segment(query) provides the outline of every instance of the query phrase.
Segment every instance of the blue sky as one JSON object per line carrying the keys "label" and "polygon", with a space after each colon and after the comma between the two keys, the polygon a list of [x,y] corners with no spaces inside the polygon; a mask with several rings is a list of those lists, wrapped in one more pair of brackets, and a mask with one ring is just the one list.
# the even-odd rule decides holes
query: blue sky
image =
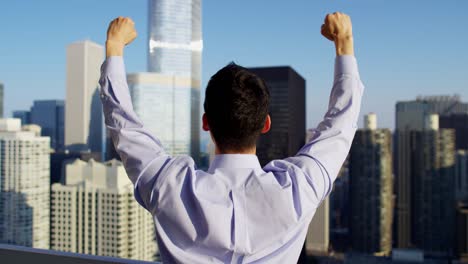
{"label": "blue sky", "polygon": [[[431,1],[415,0],[313,0],[270,1],[266,0],[242,0],[232,1],[204,0],[203,5],[203,87],[213,73],[230,61],[246,66],[290,65],[307,80],[307,127],[312,127],[319,121],[326,109],[332,78],[334,51],[332,44],[320,36],[319,32],[325,13],[341,11],[351,15],[354,27],[356,55],[360,66],[361,77],[366,87],[362,113],[375,112],[379,115],[379,126],[394,128],[394,105],[397,100],[410,100],[421,94],[433,95],[459,93],[464,101],[468,101],[468,18],[468,1],[460,0]],[[67,45],[75,41],[87,39],[104,44],[107,24],[113,18],[120,15],[133,17],[140,37],[126,50],[127,71],[133,72],[146,71],[147,9],[147,0],[83,0],[77,1],[33,0],[11,1],[0,1],[0,19],[0,82],[5,83],[5,115],[10,116],[12,110],[28,109],[35,99],[63,99],[65,95],[65,50]]]}

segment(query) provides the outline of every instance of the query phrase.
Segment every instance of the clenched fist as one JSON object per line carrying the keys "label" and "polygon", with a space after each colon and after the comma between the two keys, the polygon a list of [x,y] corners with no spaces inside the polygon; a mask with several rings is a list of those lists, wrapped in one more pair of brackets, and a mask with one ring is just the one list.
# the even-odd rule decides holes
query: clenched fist
{"label": "clenched fist", "polygon": [[137,33],[134,26],[136,24],[129,18],[118,17],[111,22],[108,28],[107,34],[106,49],[106,53],[107,57],[112,56],[122,56],[123,52],[124,46],[130,43],[137,37]]}
{"label": "clenched fist", "polygon": [[322,25],[321,30],[322,35],[335,43],[337,55],[354,55],[353,41],[352,26],[351,20],[349,16],[343,13],[336,12],[332,14],[328,14],[325,18],[324,24]]}

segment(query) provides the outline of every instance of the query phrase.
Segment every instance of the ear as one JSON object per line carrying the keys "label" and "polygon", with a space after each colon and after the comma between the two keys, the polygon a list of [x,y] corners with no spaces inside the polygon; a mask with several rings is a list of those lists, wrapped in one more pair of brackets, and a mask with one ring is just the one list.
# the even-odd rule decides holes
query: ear
{"label": "ear", "polygon": [[202,127],[204,131],[208,131],[210,130],[209,127],[206,115],[206,113],[204,113],[202,117]]}
{"label": "ear", "polygon": [[269,114],[268,114],[265,121],[264,126],[261,132],[263,134],[267,133],[270,130],[271,126],[271,118]]}

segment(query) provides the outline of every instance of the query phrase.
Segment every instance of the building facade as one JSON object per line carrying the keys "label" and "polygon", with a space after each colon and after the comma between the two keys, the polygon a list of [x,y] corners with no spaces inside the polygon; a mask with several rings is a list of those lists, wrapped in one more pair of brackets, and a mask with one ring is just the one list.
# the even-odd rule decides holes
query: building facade
{"label": "building facade", "polygon": [[31,108],[30,115],[30,123],[41,126],[42,136],[50,137],[51,141],[51,146],[54,150],[59,151],[64,149],[64,132],[65,128],[64,111],[64,100],[35,100]]}
{"label": "building facade", "polygon": [[[199,125],[194,125],[201,122],[197,112],[199,108],[197,101],[198,100],[200,83],[190,78],[164,75],[153,73],[138,73],[136,74],[129,74],[127,78],[132,99],[134,109],[138,116],[143,122],[146,128],[160,140],[166,152],[171,155],[177,155],[190,154],[196,160],[198,160],[199,152]],[[198,87],[197,91],[192,87]]]}
{"label": "building facade", "polygon": [[273,124],[269,132],[261,135],[257,143],[257,155],[261,164],[265,165],[270,161],[274,159],[281,159],[295,155],[305,142],[304,137],[304,133],[306,133],[305,107],[306,93],[305,88],[306,84],[305,79],[290,67],[265,67],[263,68],[250,68],[249,70],[260,77],[264,79],[270,91],[270,106],[269,113]]}
{"label": "building facade", "polygon": [[[137,114],[150,132],[160,139],[166,152],[171,155],[191,155],[197,163],[200,155],[200,124],[201,120],[200,109],[201,63],[201,55],[203,47],[201,21],[201,0],[149,0],[148,27],[149,32],[148,47],[148,72],[131,74],[127,76],[133,104]],[[109,143],[107,148],[110,155],[117,156]]]}
{"label": "building facade", "polygon": [[392,153],[391,143],[392,135],[390,129],[377,129],[375,115],[372,114],[365,117],[365,129],[357,131],[350,152],[350,190],[351,212],[350,218],[351,244],[353,250],[355,251],[377,255],[390,255],[392,248],[393,194]]}
{"label": "building facade", "polygon": [[416,247],[424,250],[427,254],[442,255],[448,256],[453,254],[454,242],[455,202],[454,185],[455,175],[454,171],[455,159],[455,132],[451,129],[427,129],[423,131],[414,131],[411,135],[411,162],[412,188],[411,186],[412,216],[411,221],[412,241]]}
{"label": "building facade", "polygon": [[468,150],[468,111],[464,113],[455,113],[447,115],[440,116],[440,128],[450,128],[455,130],[455,141],[456,139],[455,145],[456,149]]}
{"label": "building facade", "polygon": [[455,175],[455,192],[457,201],[462,201],[468,203],[468,150],[458,150],[456,154]]}
{"label": "building facade", "polygon": [[0,119],[0,233],[0,243],[14,244],[22,246],[49,249],[49,234],[50,176],[49,165],[50,139],[46,137],[39,137],[35,131],[39,128],[23,131],[19,119]]}
{"label": "building facade", "polygon": [[66,102],[65,115],[65,146],[68,150],[75,151],[81,151],[102,152],[104,144],[104,131],[102,107],[99,98],[98,82],[100,77],[100,67],[104,58],[104,47],[90,41],[71,43],[67,48]]}
{"label": "building facade", "polygon": [[51,200],[51,249],[56,250],[88,254],[126,258],[141,260],[154,261],[157,253],[154,224],[151,215],[136,202],[133,195],[133,186],[126,174],[121,162],[114,160],[104,163],[100,163],[91,159],[87,162],[77,159],[65,165],[65,178],[62,184],[56,183],[52,185]]}
{"label": "building facade", "polygon": [[21,124],[24,125],[30,124],[31,121],[30,116],[30,111],[24,110],[17,110],[12,112],[12,117],[16,119],[20,119],[21,120]]}
{"label": "building facade", "polygon": [[424,130],[427,117],[433,114],[444,116],[460,113],[468,113],[468,103],[462,102],[459,96],[427,96],[425,97],[418,97],[417,100],[397,102],[396,107],[396,117],[394,155],[394,168],[396,179],[395,183],[396,191],[396,246],[400,248],[407,248],[413,246],[411,234],[412,234],[411,226],[412,216],[412,203],[411,199],[412,187],[411,140],[411,131],[420,131]]}

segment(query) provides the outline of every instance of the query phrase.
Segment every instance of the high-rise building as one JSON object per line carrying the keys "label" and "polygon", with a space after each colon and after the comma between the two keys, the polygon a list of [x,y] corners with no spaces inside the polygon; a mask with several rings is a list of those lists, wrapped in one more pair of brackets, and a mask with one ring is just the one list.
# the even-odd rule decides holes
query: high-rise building
{"label": "high-rise building", "polygon": [[3,83],[0,82],[0,118],[3,118],[4,112],[4,87]]}
{"label": "high-rise building", "polygon": [[459,259],[462,263],[466,263],[468,260],[468,206],[465,202],[457,203],[456,214],[456,254]]}
{"label": "high-rise building", "polygon": [[[327,197],[320,205],[317,209],[309,226],[305,244],[306,255],[325,255],[329,252],[330,236],[330,197]],[[312,128],[306,132],[306,141],[311,140],[314,132],[313,132]]]}
{"label": "high-rise building", "polygon": [[329,250],[330,235],[329,234],[329,226],[330,202],[328,196],[321,204],[317,209],[313,218],[309,225],[305,243],[306,255],[326,255]]}
{"label": "high-rise building", "polygon": [[81,151],[102,152],[104,145],[103,118],[102,107],[99,98],[98,82],[100,77],[100,67],[103,61],[104,55],[104,47],[90,41],[71,43],[67,48],[67,67],[66,90],[65,125],[65,147],[72,151]]}
{"label": "high-rise building", "polygon": [[[200,109],[201,63],[201,53],[203,47],[201,21],[201,0],[149,0],[148,33],[148,73],[128,74],[128,80],[133,104],[137,114],[148,129],[161,140],[166,152],[172,155],[189,154],[198,162],[200,153],[200,124],[201,120]],[[113,153],[112,148],[108,145],[108,152]]]}
{"label": "high-rise building", "polygon": [[350,190],[351,212],[350,218],[351,236],[351,246],[354,251],[369,253],[376,255],[389,255],[392,249],[393,194],[392,161],[391,141],[392,135],[390,129],[377,129],[377,118],[375,114],[370,114],[365,117],[365,129],[358,130],[355,136],[350,153]]}
{"label": "high-rise building", "polygon": [[171,76],[188,77],[200,81],[201,79],[201,54],[203,46],[202,35],[202,31],[201,0],[149,0],[148,29],[149,29],[148,52],[148,71]]}
{"label": "high-rise building", "polygon": [[163,145],[166,152],[173,155],[191,154],[194,159],[198,161],[199,151],[199,125],[194,125],[201,122],[198,114],[193,114],[199,110],[199,105],[194,98],[195,96],[193,87],[200,87],[200,83],[190,78],[164,75],[156,73],[135,73],[127,76],[134,109],[137,114],[144,124],[147,129],[156,135]]}
{"label": "high-rise building", "polygon": [[396,123],[394,157],[394,169],[396,178],[395,182],[396,190],[396,246],[400,248],[407,248],[412,246],[411,230],[412,208],[411,194],[412,178],[411,171],[412,171],[410,142],[411,140],[411,131],[423,131],[425,126],[425,121],[429,115],[436,114],[445,116],[457,113],[464,113],[468,112],[468,103],[461,102],[460,96],[454,96],[433,96],[419,97],[415,100],[411,101],[397,102],[396,107]]}
{"label": "high-rise building", "polygon": [[22,120],[21,121],[21,124],[26,125],[31,123],[30,120],[30,111],[24,110],[17,110],[12,112],[14,113],[12,114],[13,118]]}
{"label": "high-rise building", "polygon": [[63,150],[64,146],[64,100],[35,100],[31,108],[30,115],[30,123],[39,125],[41,128],[42,136],[50,137],[51,141],[51,147],[55,150]]}
{"label": "high-rise building", "polygon": [[0,233],[0,243],[4,243],[45,249],[49,249],[49,210],[50,200],[49,165],[50,139],[46,137],[39,137],[35,131],[41,129],[34,125],[35,128],[29,127],[30,132],[21,130],[21,124],[19,119],[0,119]]}
{"label": "high-rise building", "polygon": [[455,190],[456,198],[459,202],[460,201],[468,202],[468,151],[466,150],[458,150],[456,154],[455,177]]}
{"label": "high-rise building", "polygon": [[100,163],[91,159],[87,162],[77,159],[65,165],[65,178],[62,184],[56,183],[52,185],[51,200],[51,249],[72,252],[143,260],[154,261],[157,251],[157,247],[155,239],[155,229],[151,215],[135,201],[133,194],[133,186],[129,179],[121,162],[114,160],[104,163]]}
{"label": "high-rise building", "polygon": [[468,150],[468,110],[464,113],[455,113],[448,115],[440,116],[440,128],[449,128],[454,129],[456,134],[455,137],[456,141],[455,145],[456,149],[461,149]]}
{"label": "high-rise building", "polygon": [[286,157],[295,155],[300,148],[304,145],[304,133],[306,132],[305,121],[305,86],[306,84],[304,78],[298,74],[295,70],[290,67],[265,67],[261,68],[250,68],[249,70],[260,77],[264,79],[270,91],[270,106],[269,113],[273,124],[269,132],[260,136],[257,146],[257,155],[261,164],[264,165],[274,159],[281,159]]}
{"label": "high-rise building", "polygon": [[438,129],[438,115],[431,115],[427,117],[426,126],[424,130],[411,132],[411,151],[410,155],[412,183],[411,188],[411,229],[412,241],[415,246],[423,250],[428,254],[437,255],[449,255],[453,254],[454,242],[455,202],[454,185],[455,175],[454,171],[455,159],[455,132],[451,129]]}

